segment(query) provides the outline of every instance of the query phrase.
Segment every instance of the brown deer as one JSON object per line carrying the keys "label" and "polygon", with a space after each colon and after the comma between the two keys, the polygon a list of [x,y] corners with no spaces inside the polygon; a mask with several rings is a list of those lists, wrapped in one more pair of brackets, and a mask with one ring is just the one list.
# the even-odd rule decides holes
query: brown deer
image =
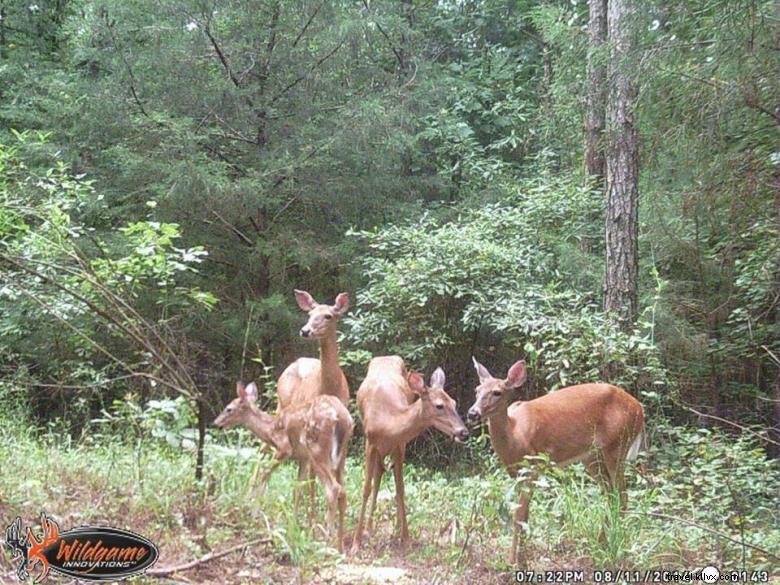
{"label": "brown deer", "polygon": [[[473,358],[480,384],[476,388],[476,401],[467,413],[469,421],[487,419],[492,447],[510,475],[515,477],[525,457],[544,454],[561,467],[573,462],[582,461],[587,471],[607,489],[612,488],[619,493],[622,510],[627,506],[624,473],[625,461],[636,459],[644,431],[644,416],[641,404],[624,390],[608,384],[596,383],[567,387],[530,401],[518,401],[510,404],[511,390],[522,385],[527,377],[525,361],[519,361],[511,366],[504,380],[494,378],[483,365]],[[519,531],[527,525],[534,472],[524,478],[519,503],[514,515],[513,539],[509,562],[524,564],[524,559],[518,556]]]}
{"label": "brown deer", "polygon": [[[295,404],[306,404],[319,395],[331,395],[337,397],[346,407],[349,399],[349,390],[346,378],[340,368],[338,355],[337,326],[339,318],[349,309],[349,296],[344,291],[337,296],[333,305],[318,304],[308,292],[296,289],[294,292],[297,304],[309,317],[307,322],[300,330],[300,335],[305,338],[318,340],[320,348],[320,359],[304,357],[297,359],[284,370],[277,382],[278,411]],[[272,467],[259,476],[260,466],[259,462],[250,481],[247,496],[251,495],[257,483],[261,492],[265,482],[277,466]],[[299,461],[298,478],[311,477],[311,472],[305,468],[305,462]],[[310,490],[310,505],[313,505],[313,485]]]}
{"label": "brown deer", "polygon": [[319,340],[320,359],[301,357],[287,367],[278,379],[277,390],[280,410],[292,404],[308,402],[318,395],[333,395],[346,405],[349,399],[349,390],[347,382],[339,364],[337,334],[337,324],[340,317],[349,309],[349,297],[344,291],[337,296],[333,305],[318,304],[308,292],[300,290],[294,290],[298,306],[309,315],[308,321],[300,330],[300,335],[305,338]]}
{"label": "brown deer", "polygon": [[426,387],[420,373],[407,374],[402,358],[398,356],[375,357],[370,362],[367,374],[357,393],[357,400],[366,438],[365,453],[366,467],[361,508],[352,546],[353,555],[359,550],[363,529],[367,499],[371,496],[367,528],[372,530],[372,519],[381,479],[385,469],[383,462],[388,455],[392,455],[396,490],[397,524],[402,544],[407,546],[409,538],[404,498],[403,468],[406,444],[432,425],[461,443],[468,438],[468,431],[456,410],[456,402],[444,392],[445,374],[440,367],[432,374],[430,387]]}
{"label": "brown deer", "polygon": [[214,421],[215,426],[226,428],[243,425],[263,441],[275,449],[278,463],[290,457],[299,463],[299,480],[304,479],[304,470],[310,469],[323,485],[328,501],[327,533],[332,536],[335,514],[338,509],[337,548],[343,552],[344,534],[344,519],[346,508],[346,494],[344,488],[344,468],[349,442],[353,434],[354,422],[346,407],[334,396],[327,395],[317,396],[308,403],[294,404],[280,410],[275,416],[261,410],[256,405],[258,390],[254,382],[247,385],[237,382],[237,398],[231,401]]}

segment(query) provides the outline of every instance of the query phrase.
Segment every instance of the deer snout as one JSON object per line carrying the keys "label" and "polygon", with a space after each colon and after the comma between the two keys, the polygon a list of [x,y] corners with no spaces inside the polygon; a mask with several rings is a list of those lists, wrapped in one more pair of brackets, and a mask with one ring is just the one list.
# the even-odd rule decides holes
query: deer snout
{"label": "deer snout", "polygon": [[304,327],[300,329],[300,336],[305,338],[310,336],[311,332],[307,327]]}
{"label": "deer snout", "polygon": [[464,426],[463,428],[459,430],[455,433],[455,437],[456,441],[463,442],[464,442],[468,439],[470,434],[467,428]]}
{"label": "deer snout", "polygon": [[469,422],[478,422],[481,417],[481,413],[478,407],[474,406],[470,408],[467,414],[467,418]]}

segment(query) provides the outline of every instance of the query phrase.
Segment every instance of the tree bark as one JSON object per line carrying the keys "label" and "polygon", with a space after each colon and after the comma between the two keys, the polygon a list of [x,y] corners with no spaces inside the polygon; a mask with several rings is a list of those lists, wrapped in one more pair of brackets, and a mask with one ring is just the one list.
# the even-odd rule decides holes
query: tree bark
{"label": "tree bark", "polygon": [[585,127],[584,161],[586,176],[597,178],[599,185],[603,184],[606,165],[602,141],[605,123],[605,110],[607,98],[607,90],[606,61],[600,51],[607,38],[607,0],[590,0],[589,5],[590,12],[589,25],[590,49],[588,53],[587,68],[587,85]]}
{"label": "tree bark", "polygon": [[196,457],[195,476],[196,481],[201,481],[203,477],[205,441],[207,424],[206,420],[207,412],[206,413],[205,397],[201,395],[197,400],[197,407],[198,437]]}
{"label": "tree bark", "polygon": [[6,27],[5,29],[6,14],[5,3],[0,1],[0,59],[6,59]]}
{"label": "tree bark", "polygon": [[410,73],[411,67],[411,62],[410,35],[412,27],[412,23],[413,7],[412,0],[400,0],[400,6],[401,16],[406,26],[406,30],[402,29],[401,38],[398,54],[398,72],[399,84],[403,84],[407,79]]}
{"label": "tree bark", "polygon": [[634,116],[636,89],[633,77],[632,29],[635,11],[634,0],[609,0],[607,26],[610,41],[609,86],[606,121],[607,154],[606,163],[607,177],[606,246],[605,310],[612,315],[622,330],[629,331],[635,322],[637,313],[638,235],[638,142]]}
{"label": "tree bark", "polygon": [[[773,409],[772,426],[769,433],[770,439],[776,442],[769,445],[772,456],[777,459],[780,459],[780,446],[776,443],[780,443],[780,364],[775,363],[770,358],[770,364],[774,364],[776,370],[773,385]],[[774,180],[775,196],[775,211],[778,224],[780,227],[780,170],[775,166]],[[774,279],[775,299],[780,298],[780,257],[779,255],[776,262]],[[780,327],[780,302],[776,302],[775,309],[775,321],[776,327]],[[780,120],[780,106],[775,111],[777,120]],[[780,123],[777,128],[780,129]]]}

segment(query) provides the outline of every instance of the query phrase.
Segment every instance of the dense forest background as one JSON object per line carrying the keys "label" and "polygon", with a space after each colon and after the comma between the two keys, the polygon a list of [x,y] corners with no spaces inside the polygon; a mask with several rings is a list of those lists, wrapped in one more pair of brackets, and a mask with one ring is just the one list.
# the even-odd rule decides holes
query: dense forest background
{"label": "dense forest background", "polygon": [[605,194],[598,179],[589,181],[583,166],[587,66],[606,61],[605,46],[590,45],[586,2],[160,2],[151,11],[146,3],[63,0],[27,4],[5,0],[0,8],[3,287],[0,293],[4,376],[26,389],[34,414],[41,420],[64,414],[76,430],[113,398],[133,389],[146,398],[166,390],[144,378],[105,381],[137,371],[151,374],[217,408],[235,379],[277,374],[299,354],[316,355],[316,346],[295,339],[303,317],[293,302],[292,288],[308,289],[323,303],[345,289],[353,298],[342,347],[355,389],[370,354],[400,353],[421,369],[444,365],[460,402],[470,399],[472,352],[501,369],[518,355],[530,359],[536,394],[573,382],[605,377],[611,360],[627,364],[617,376],[633,393],[650,392],[672,416],[709,425],[729,422],[769,429],[778,423],[778,240],[776,16],[772,2],[643,3],[635,15],[631,74],[637,90],[635,119],[639,137],[639,316],[635,327],[620,333],[603,316]]}
{"label": "dense forest background", "polygon": [[[354,393],[372,355],[398,353],[427,374],[441,364],[462,413],[471,404],[476,378],[469,362],[472,354],[497,373],[522,356],[529,364],[530,383],[520,393],[529,398],[574,383],[605,379],[623,386],[644,403],[653,436],[654,421],[750,438],[759,458],[780,454],[780,161],[778,153],[778,13],[774,1],[654,1],[637,3],[628,14],[630,45],[618,70],[584,0],[363,0],[359,1],[185,0],[0,0],[0,410],[34,427],[49,426],[77,439],[120,417],[128,421],[149,408],[187,410],[177,436],[204,444],[207,426],[231,395],[236,379],[266,382],[265,406],[275,407],[273,380],[296,356],[316,354],[316,345],[297,337],[305,317],[294,303],[293,288],[308,290],[322,303],[347,290],[353,304],[341,324],[341,357]],[[630,322],[616,321],[605,308],[607,186],[592,157],[609,156],[603,127],[592,122],[593,104],[608,102],[617,74],[634,88],[632,111],[638,150],[637,310]]]}

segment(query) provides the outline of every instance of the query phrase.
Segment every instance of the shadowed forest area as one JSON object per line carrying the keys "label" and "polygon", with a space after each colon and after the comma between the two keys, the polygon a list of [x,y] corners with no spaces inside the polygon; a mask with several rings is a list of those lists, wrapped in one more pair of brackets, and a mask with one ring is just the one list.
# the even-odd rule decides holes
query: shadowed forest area
{"label": "shadowed forest area", "polygon": [[[643,581],[648,570],[695,571],[711,565],[743,582],[780,580],[780,196],[779,8],[772,1],[570,0],[0,0],[0,541],[0,583],[18,583],[18,558],[6,528],[18,517],[35,532],[44,511],[65,531],[78,525],[113,526],[143,535],[159,547],[159,562],[135,583],[495,584],[543,576],[561,581]],[[627,509],[588,476],[589,466],[554,453],[578,422],[608,407],[549,408],[527,462],[496,457],[496,423],[469,423],[470,438],[430,426],[408,445],[403,471],[410,542],[399,541],[391,459],[377,493],[375,520],[358,551],[350,549],[363,495],[366,416],[355,397],[373,357],[401,355],[410,404],[425,404],[430,388],[447,390],[464,422],[485,379],[472,355],[506,387],[501,399],[529,401],[573,385],[604,382],[624,389],[643,405],[645,425],[637,462],[626,465]],[[354,435],[334,434],[348,443],[344,472],[346,550],[340,554],[326,530],[327,500],[319,485],[312,519],[292,461],[257,482],[284,450],[277,439],[260,442],[249,429],[219,429],[212,424],[230,401],[247,397],[287,430],[280,375],[300,357],[317,358],[322,347],[322,383],[311,391],[339,396],[325,381],[326,362],[346,376]],[[533,487],[530,517],[520,522],[522,559],[507,560],[521,491]],[[236,381],[256,382],[257,394],[236,393]],[[48,581],[81,583],[50,573]]]}

